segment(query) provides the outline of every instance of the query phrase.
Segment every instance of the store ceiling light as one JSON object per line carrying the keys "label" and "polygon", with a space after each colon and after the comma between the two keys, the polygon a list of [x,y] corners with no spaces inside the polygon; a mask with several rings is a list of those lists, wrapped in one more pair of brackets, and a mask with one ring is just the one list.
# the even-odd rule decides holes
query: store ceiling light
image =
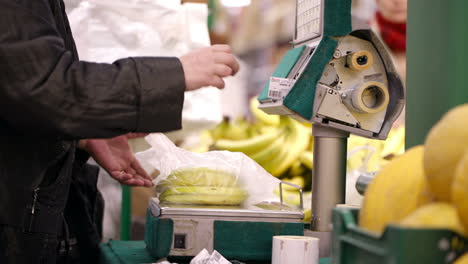
{"label": "store ceiling light", "polygon": [[224,6],[229,7],[243,7],[247,6],[251,4],[251,0],[221,0],[221,2]]}

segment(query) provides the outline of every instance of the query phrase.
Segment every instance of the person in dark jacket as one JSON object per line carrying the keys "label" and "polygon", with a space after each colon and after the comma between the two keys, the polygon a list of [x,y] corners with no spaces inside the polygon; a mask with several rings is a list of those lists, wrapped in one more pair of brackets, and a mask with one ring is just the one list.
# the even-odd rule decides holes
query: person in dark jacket
{"label": "person in dark jacket", "polygon": [[[0,0],[0,263],[70,263],[74,262],[90,263],[96,260],[96,249],[99,238],[99,225],[86,225],[100,218],[94,204],[99,198],[95,186],[97,169],[85,164],[90,155],[115,179],[124,184],[135,186],[151,186],[150,178],[140,166],[131,152],[126,140],[138,133],[163,132],[180,129],[184,92],[210,85],[223,88],[224,84],[223,77],[235,74],[239,67],[228,46],[218,45],[197,50],[179,58],[161,57],[147,57],[127,58],[108,64],[79,61],[62,0]],[[71,252],[85,257],[80,260]],[[79,251],[72,250],[78,244]]]}

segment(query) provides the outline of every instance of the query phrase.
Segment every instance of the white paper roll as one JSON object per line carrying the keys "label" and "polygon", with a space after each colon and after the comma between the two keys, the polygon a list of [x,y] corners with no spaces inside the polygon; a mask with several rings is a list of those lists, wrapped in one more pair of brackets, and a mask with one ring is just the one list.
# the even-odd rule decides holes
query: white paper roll
{"label": "white paper roll", "polygon": [[273,236],[272,264],[319,264],[319,238],[300,236]]}

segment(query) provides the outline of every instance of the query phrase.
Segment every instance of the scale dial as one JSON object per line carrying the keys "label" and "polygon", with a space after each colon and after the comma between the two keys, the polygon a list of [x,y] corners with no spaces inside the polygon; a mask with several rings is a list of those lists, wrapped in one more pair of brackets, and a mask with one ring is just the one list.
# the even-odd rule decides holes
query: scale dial
{"label": "scale dial", "polygon": [[322,0],[297,0],[296,5],[296,20],[295,37],[294,42],[297,43],[304,42],[322,36],[322,23],[323,5]]}

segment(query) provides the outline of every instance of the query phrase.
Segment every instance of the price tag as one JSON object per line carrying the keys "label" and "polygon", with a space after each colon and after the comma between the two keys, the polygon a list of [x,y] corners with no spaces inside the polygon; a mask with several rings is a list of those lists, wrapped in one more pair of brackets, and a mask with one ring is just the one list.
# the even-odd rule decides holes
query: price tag
{"label": "price tag", "polygon": [[293,79],[282,78],[274,77],[270,77],[270,79],[268,97],[272,99],[279,99],[281,100],[285,98],[291,89],[295,82],[295,80]]}

